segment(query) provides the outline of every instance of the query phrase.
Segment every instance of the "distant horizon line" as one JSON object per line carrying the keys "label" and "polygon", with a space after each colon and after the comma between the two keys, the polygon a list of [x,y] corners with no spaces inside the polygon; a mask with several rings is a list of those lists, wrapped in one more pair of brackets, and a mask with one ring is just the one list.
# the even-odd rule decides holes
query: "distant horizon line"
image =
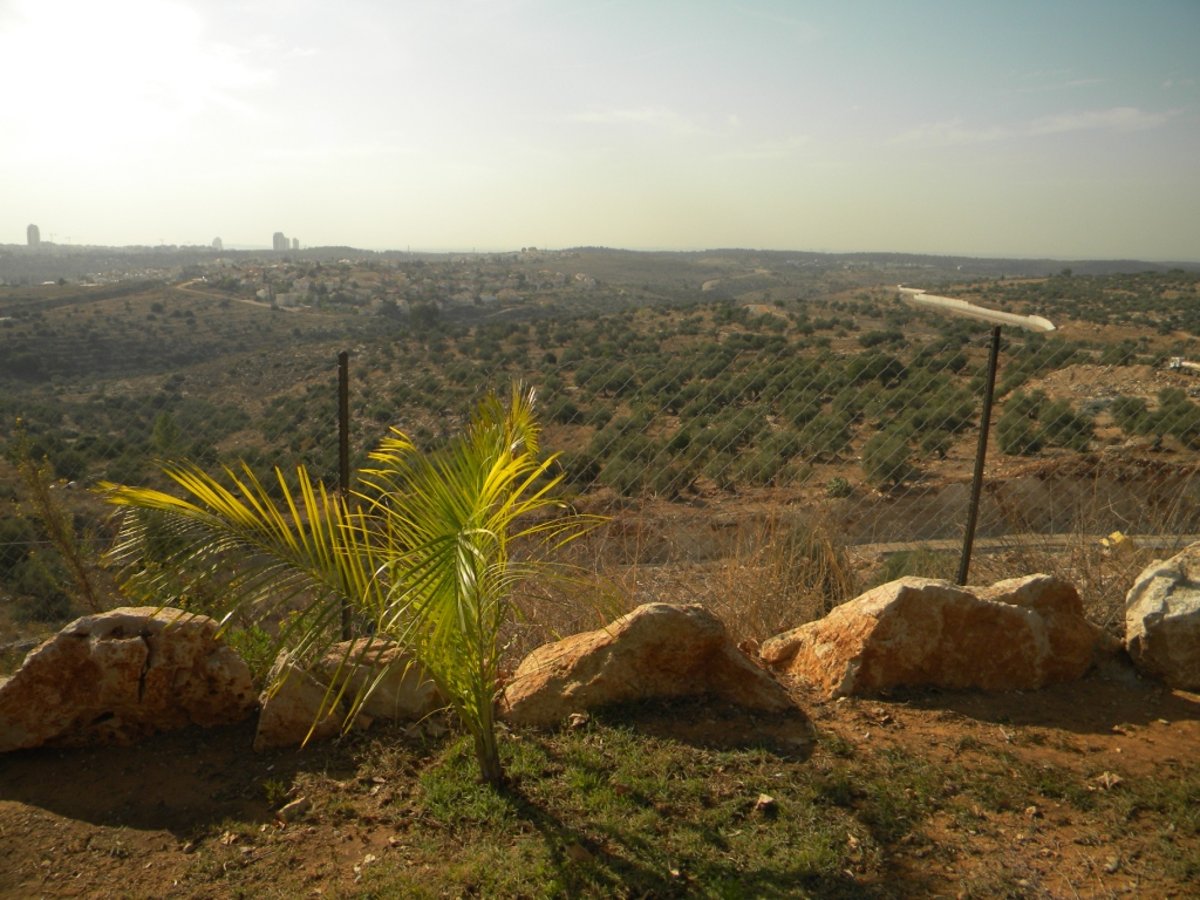
{"label": "distant horizon line", "polygon": [[[485,255],[490,254],[517,254],[527,250],[554,252],[591,249],[638,253],[698,253],[723,251],[808,254],[832,256],[875,256],[884,255],[992,260],[1084,262],[1142,262],[1160,264],[1180,263],[1200,266],[1200,256],[1193,259],[1131,256],[1081,256],[1069,255],[948,252],[944,251],[815,249],[739,246],[676,247],[666,246],[619,246],[600,244],[575,244],[562,246],[482,247],[361,247],[350,244],[309,244],[295,250],[275,250],[266,244],[223,244],[221,251],[213,248],[211,242],[202,243],[116,244],[66,243],[42,239],[40,246],[80,249],[94,248],[119,250],[142,249],[188,249],[212,252],[258,252],[285,255],[291,253],[339,248],[374,253],[453,254]],[[0,243],[0,248],[32,249],[26,243]]]}

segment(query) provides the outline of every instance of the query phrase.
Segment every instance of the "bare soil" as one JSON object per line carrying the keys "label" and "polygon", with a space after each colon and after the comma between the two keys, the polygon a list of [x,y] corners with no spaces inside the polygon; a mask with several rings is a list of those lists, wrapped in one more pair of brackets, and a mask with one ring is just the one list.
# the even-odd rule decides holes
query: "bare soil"
{"label": "bare soil", "polygon": [[1032,380],[1026,386],[1026,390],[1043,390],[1053,399],[1068,399],[1074,401],[1121,396],[1139,397],[1153,402],[1161,390],[1168,388],[1180,388],[1193,395],[1200,394],[1200,378],[1187,372],[1145,365],[1120,366],[1088,364],[1074,364],[1048,373]]}
{"label": "bare soil", "polygon": [[[362,738],[297,752],[251,753],[252,722],[234,727],[163,735],[131,748],[23,751],[0,756],[0,896],[204,897],[357,895],[363,865],[404,852],[412,836],[398,832],[395,819],[379,815],[383,801],[418,789],[395,773],[373,778],[359,767]],[[1089,791],[1117,792],[1132,779],[1194,777],[1200,766],[1200,697],[1141,679],[1125,662],[1112,659],[1082,681],[1034,693],[912,692],[884,698],[825,702],[795,685],[796,698],[814,721],[821,739],[808,765],[820,766],[847,752],[866,758],[898,749],[929,760],[948,773],[958,767],[996,770],[997,759],[1028,774],[1032,767],[1069,773]],[[971,885],[994,884],[1001,874],[1023,897],[1196,896],[1176,875],[1179,861],[1163,858],[1167,852],[1200,861],[1200,837],[1184,828],[1173,843],[1143,824],[1135,803],[1115,839],[1112,824],[1061,798],[1044,798],[1021,808],[978,808],[968,822],[939,812],[886,850],[887,883],[876,887],[891,896],[972,896]],[[642,726],[689,743],[728,741],[731,724],[666,718]],[[280,820],[279,807],[299,791],[313,804],[310,811],[290,823]],[[417,819],[404,828],[436,828]],[[748,719],[745,727],[771,728]]]}

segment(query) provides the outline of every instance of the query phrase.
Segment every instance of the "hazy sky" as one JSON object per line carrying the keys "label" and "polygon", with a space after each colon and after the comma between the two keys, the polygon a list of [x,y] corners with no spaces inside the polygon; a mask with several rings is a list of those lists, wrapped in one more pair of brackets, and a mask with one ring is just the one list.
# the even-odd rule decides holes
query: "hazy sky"
{"label": "hazy sky", "polygon": [[636,248],[737,247],[1200,260],[1200,0],[920,0],[875,2],[578,0],[0,0],[0,80],[5,85],[0,144],[0,243],[23,243],[27,223],[38,223],[44,239],[74,243],[210,243],[266,246],[277,229],[308,244],[348,244],[365,248],[504,249],[592,244]]}

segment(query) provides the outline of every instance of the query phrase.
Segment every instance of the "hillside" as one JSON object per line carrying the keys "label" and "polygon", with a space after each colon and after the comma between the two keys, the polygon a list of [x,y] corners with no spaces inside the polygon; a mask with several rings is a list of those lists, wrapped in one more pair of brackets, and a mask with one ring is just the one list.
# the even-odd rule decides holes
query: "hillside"
{"label": "hillside", "polygon": [[[111,606],[120,601],[98,561],[114,523],[87,488],[102,479],[153,484],[157,459],[187,457],[208,468],[243,463],[262,476],[303,463],[332,485],[336,468],[337,353],[351,353],[351,449],[356,462],[392,424],[430,445],[453,431],[482,392],[521,378],[538,387],[548,450],[560,452],[571,501],[613,519],[573,553],[617,608],[651,600],[695,600],[718,611],[738,640],[756,641],[812,618],[868,586],[906,573],[953,576],[963,529],[989,339],[987,325],[913,309],[896,295],[901,282],[1056,323],[1049,337],[1005,329],[972,581],[1046,570],[1078,584],[1092,621],[1119,632],[1125,591],[1142,566],[1200,530],[1200,381],[1168,361],[1200,358],[1200,275],[1178,269],[1100,274],[1015,272],[947,260],[724,251],[651,255],[586,248],[501,255],[192,259],[133,277],[0,288],[0,411],[7,440],[0,475],[0,667],[16,666],[29,643],[85,609],[64,562],[82,562]],[[1200,870],[1200,776],[1192,762],[1200,699],[1141,681],[1117,659],[1077,684],[1029,695],[914,694],[828,704],[794,686],[823,737],[811,760],[792,759],[780,728],[724,709],[624,709],[557,736],[516,732],[506,745],[520,788],[503,800],[478,793],[458,737],[441,722],[310,751],[248,758],[246,727],[157,738],[136,749],[8,753],[0,762],[0,850],[0,894],[293,895],[318,888],[336,893],[672,895],[711,887],[820,896],[1183,895]],[[585,607],[566,595],[521,597],[524,616],[505,638],[510,659],[585,622]],[[229,639],[261,657],[265,622],[237,621]],[[313,806],[300,821],[276,821],[282,803],[303,795]],[[194,591],[177,599],[201,610],[216,599]],[[754,812],[759,793],[776,798],[776,814]],[[72,548],[55,536],[54,522],[68,522]],[[1135,539],[1102,542],[1115,529]]]}
{"label": "hillside", "polygon": [[[432,257],[375,254],[358,258],[225,256],[187,263],[171,279],[0,288],[0,419],[20,423],[33,459],[47,459],[56,477],[84,488],[98,481],[153,482],[158,458],[188,457],[208,466],[246,463],[263,477],[303,462],[332,481],[336,470],[336,356],[343,349],[351,355],[351,446],[357,460],[392,425],[429,444],[449,433],[483,392],[518,377],[538,387],[548,449],[557,451],[579,502],[620,514],[624,533],[650,536],[641,550],[619,549],[617,564],[670,562],[690,566],[728,557],[728,535],[809,511],[851,546],[954,539],[961,535],[988,347],[987,325],[919,310],[899,300],[894,285],[917,278],[945,293],[1013,312],[1044,314],[1058,326],[1050,337],[1006,330],[979,534],[1175,534],[1200,532],[1200,497],[1193,478],[1200,444],[1200,382],[1166,362],[1200,355],[1200,275],[1178,269],[1092,276],[1061,271],[1047,278],[967,276],[968,263],[881,255],[846,257],[733,250],[677,254],[582,249],[550,252],[529,248],[518,254]],[[9,464],[1,464],[0,581],[8,633],[36,633],[76,610],[36,509]],[[54,494],[73,512],[88,549],[103,546],[108,516],[84,490]],[[700,539],[671,534],[698,517]]]}

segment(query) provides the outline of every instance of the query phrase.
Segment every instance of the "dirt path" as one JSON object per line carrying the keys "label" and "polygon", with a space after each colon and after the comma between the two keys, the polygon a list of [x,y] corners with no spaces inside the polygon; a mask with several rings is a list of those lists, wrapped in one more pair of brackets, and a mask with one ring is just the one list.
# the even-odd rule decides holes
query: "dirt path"
{"label": "dirt path", "polygon": [[194,280],[170,286],[174,290],[213,300],[227,300],[271,310],[279,310],[291,313],[299,312],[297,308],[276,305],[263,301],[248,298],[228,293],[214,293],[200,290],[192,287],[196,282]]}

